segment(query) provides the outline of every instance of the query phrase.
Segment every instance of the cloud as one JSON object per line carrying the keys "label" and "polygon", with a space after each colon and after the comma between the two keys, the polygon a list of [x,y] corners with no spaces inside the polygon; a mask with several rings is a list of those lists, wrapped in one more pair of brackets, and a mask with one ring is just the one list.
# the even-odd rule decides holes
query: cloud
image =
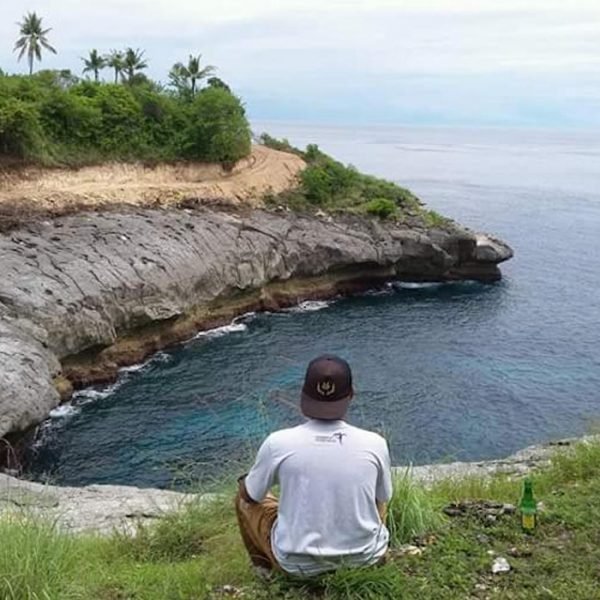
{"label": "cloud", "polygon": [[26,10],[37,10],[52,28],[52,39],[60,53],[43,61],[48,68],[67,67],[80,72],[80,57],[93,47],[103,50],[126,45],[145,48],[151,65],[150,75],[164,81],[170,66],[191,52],[202,52],[206,62],[219,66],[219,74],[246,98],[250,112],[265,118],[281,114],[288,118],[400,120],[413,119],[435,122],[482,120],[502,123],[535,121],[535,106],[547,123],[600,123],[588,108],[600,99],[600,95],[600,3],[596,0],[501,0],[253,0],[178,0],[106,0],[102,3],[84,3],[73,0],[28,0],[26,6],[1,0],[3,17],[0,21],[0,67],[10,71],[21,68],[11,51],[16,32],[15,23]]}

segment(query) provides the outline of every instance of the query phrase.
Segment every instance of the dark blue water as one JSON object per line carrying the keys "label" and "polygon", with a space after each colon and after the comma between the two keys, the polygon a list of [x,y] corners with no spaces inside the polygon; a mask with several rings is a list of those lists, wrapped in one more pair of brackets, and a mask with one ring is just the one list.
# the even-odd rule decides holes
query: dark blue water
{"label": "dark blue water", "polygon": [[238,461],[244,461],[263,435],[277,427],[298,422],[300,416],[287,404],[296,400],[306,362],[320,352],[336,352],[347,358],[354,368],[357,392],[350,419],[356,424],[385,431],[396,463],[498,458],[531,443],[584,433],[600,419],[600,134],[408,129],[331,129],[269,124],[267,129],[300,145],[315,141],[336,156],[367,171],[401,181],[424,198],[430,206],[476,229],[491,231],[513,244],[517,257],[503,267],[504,281],[496,285],[463,284],[392,289],[382,294],[341,300],[325,308],[259,316],[242,320],[230,331],[203,337],[156,357],[142,369],[124,373],[116,389],[80,395],[76,409],[60,411],[43,430],[33,471],[64,484],[113,483],[159,486],[182,485],[199,477],[218,476]]}

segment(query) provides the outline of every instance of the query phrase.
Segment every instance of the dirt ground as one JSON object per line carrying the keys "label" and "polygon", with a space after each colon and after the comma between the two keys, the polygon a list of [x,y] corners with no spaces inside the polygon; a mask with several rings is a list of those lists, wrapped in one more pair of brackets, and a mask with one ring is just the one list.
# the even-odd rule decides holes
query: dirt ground
{"label": "dirt ground", "polygon": [[108,209],[112,206],[176,206],[186,202],[199,203],[221,202],[259,206],[265,194],[282,192],[294,186],[305,163],[298,156],[255,145],[250,156],[240,161],[229,171],[216,164],[187,163],[147,166],[140,163],[127,164],[117,163],[73,169],[45,169],[34,167],[0,169],[0,229],[11,228],[12,221],[36,214],[54,216],[85,210],[97,210]]}

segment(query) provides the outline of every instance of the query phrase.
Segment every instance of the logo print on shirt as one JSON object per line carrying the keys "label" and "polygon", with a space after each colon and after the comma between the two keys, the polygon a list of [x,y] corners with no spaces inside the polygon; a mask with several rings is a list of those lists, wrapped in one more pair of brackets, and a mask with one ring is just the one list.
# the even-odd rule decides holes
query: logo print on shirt
{"label": "logo print on shirt", "polygon": [[316,442],[321,443],[336,444],[336,442],[343,445],[343,438],[347,436],[347,434],[343,432],[337,432],[330,435],[316,435],[314,439]]}
{"label": "logo print on shirt", "polygon": [[341,432],[337,432],[333,434],[333,437],[337,438],[337,439],[340,444],[340,446],[343,442],[343,438],[348,434]]}

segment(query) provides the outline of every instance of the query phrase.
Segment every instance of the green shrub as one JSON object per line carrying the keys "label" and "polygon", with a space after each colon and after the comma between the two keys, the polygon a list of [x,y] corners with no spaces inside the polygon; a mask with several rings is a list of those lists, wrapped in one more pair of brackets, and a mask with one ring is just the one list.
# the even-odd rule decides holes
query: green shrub
{"label": "green shrub", "polygon": [[188,159],[210,161],[233,162],[250,153],[251,143],[249,127],[242,103],[223,87],[209,88],[200,93],[192,104],[180,100],[146,78],[140,78],[129,85],[121,85],[81,81],[67,71],[43,71],[31,77],[15,76],[0,76],[0,155],[37,163],[78,165],[105,160],[169,160]]}
{"label": "green shrub", "polygon": [[[392,217],[421,217],[421,222],[427,225],[433,224],[432,217],[428,216],[420,200],[408,190],[392,182],[358,172],[352,165],[344,165],[322,152],[316,144],[309,144],[304,152],[296,148],[286,140],[278,140],[266,134],[261,134],[260,141],[268,147],[293,153],[302,157],[308,165],[300,175],[300,184],[298,188],[267,199],[268,204],[274,206],[284,205],[293,210],[313,209],[314,205],[334,212],[347,212],[372,215],[384,219]],[[444,225],[449,223],[444,219]]]}
{"label": "green shrub", "polygon": [[305,159],[305,153],[300,150],[292,145],[286,138],[280,140],[272,136],[265,132],[263,132],[259,137],[259,143],[267,147],[275,150],[298,155]]}
{"label": "green shrub", "polygon": [[38,159],[44,156],[44,137],[39,118],[39,113],[36,107],[16,98],[6,97],[0,97],[0,154],[10,155],[22,159]]}
{"label": "green shrub", "polygon": [[187,158],[215,162],[234,162],[249,154],[251,147],[251,137],[249,125],[246,119],[244,109],[239,99],[223,88],[206,88],[199,93],[190,106],[189,113],[189,124],[184,134],[182,152]]}
{"label": "green shrub", "polygon": [[350,197],[360,181],[360,175],[354,168],[345,166],[341,163],[319,152],[318,155],[309,154],[315,157],[301,175],[301,180],[304,192],[308,201],[314,204],[323,205],[329,201]]}
{"label": "green shrub", "polygon": [[430,227],[434,227],[443,228],[449,225],[449,220],[433,210],[429,210],[424,212],[423,217],[424,222],[426,226]]}
{"label": "green shrub", "polygon": [[102,86],[99,90],[95,100],[101,111],[102,115],[101,125],[102,129],[102,134],[99,140],[99,145],[102,151],[122,157],[132,154],[140,142],[140,135],[143,129],[143,118],[138,104],[129,88],[121,85],[108,84]]}
{"label": "green shrub", "polygon": [[391,217],[397,213],[397,206],[395,202],[386,198],[377,198],[367,202],[364,206],[365,211],[369,214],[384,219]]}
{"label": "green shrub", "polygon": [[361,186],[362,194],[366,199],[371,200],[381,198],[386,198],[391,200],[399,207],[405,210],[411,211],[417,211],[421,209],[421,203],[410,191],[392,182],[369,175],[361,175]]}
{"label": "green shrub", "polygon": [[57,90],[53,90],[50,94],[41,101],[39,106],[40,122],[46,136],[54,141],[77,146],[95,144],[102,131],[102,111],[97,107],[92,99]]}

